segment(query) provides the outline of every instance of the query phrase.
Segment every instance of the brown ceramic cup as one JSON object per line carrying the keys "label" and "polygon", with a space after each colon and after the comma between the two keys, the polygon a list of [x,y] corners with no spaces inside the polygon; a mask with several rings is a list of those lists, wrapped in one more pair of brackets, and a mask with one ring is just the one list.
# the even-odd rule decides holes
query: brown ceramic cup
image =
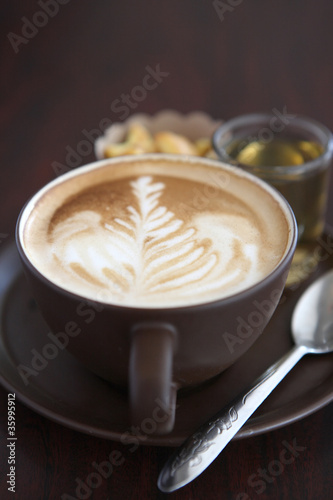
{"label": "brown ceramic cup", "polygon": [[[221,373],[247,351],[263,331],[278,304],[285,282],[297,240],[297,229],[294,216],[288,204],[276,190],[252,175],[212,160],[166,155],[143,155],[135,158],[128,157],[99,161],[66,174],[52,181],[35,195],[23,209],[18,219],[16,235],[18,249],[33,294],[46,321],[56,337],[83,365],[107,381],[128,389],[129,405],[129,424],[151,426],[153,433],[160,434],[170,432],[174,425],[177,390],[197,385]],[[128,305],[110,301],[104,287],[93,297],[88,294],[74,292],[64,281],[60,286],[31,255],[32,240],[39,243],[40,239],[30,236],[38,233],[34,228],[37,218],[42,223],[50,217],[64,201],[73,200],[81,190],[88,175],[87,187],[100,183],[105,173],[111,178],[117,171],[120,177],[131,168],[134,162],[139,171],[145,164],[145,172],[152,176],[157,175],[167,166],[169,175],[176,177],[178,187],[197,171],[205,170],[205,179],[215,178],[202,195],[196,207],[197,212],[205,212],[211,203],[219,203],[213,185],[217,178],[226,180],[224,190],[232,193],[239,183],[248,183],[246,202],[251,209],[260,199],[265,212],[278,210],[286,225],[280,229],[285,245],[275,265],[267,274],[239,291],[178,305],[167,300],[163,306],[163,293],[159,302],[152,306],[148,303]],[[267,255],[271,251],[270,240],[276,238],[277,227],[268,223],[266,238],[262,244]],[[181,201],[189,202],[189,192],[182,191]],[[200,285],[200,280],[192,286],[194,292]],[[201,203],[205,198],[206,206]]]}

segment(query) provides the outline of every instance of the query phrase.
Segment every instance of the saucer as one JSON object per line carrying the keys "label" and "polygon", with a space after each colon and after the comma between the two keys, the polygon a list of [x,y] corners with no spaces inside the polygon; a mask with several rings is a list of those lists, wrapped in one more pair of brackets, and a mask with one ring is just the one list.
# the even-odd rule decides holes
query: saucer
{"label": "saucer", "polygon": [[[133,430],[128,417],[127,395],[81,366],[77,360],[64,350],[50,346],[45,350],[45,346],[52,343],[52,339],[28,288],[17,253],[15,245],[7,245],[0,254],[0,313],[1,317],[0,338],[0,382],[7,391],[15,393],[18,400],[41,415],[69,428],[98,437],[127,443],[131,433],[136,434],[137,442],[145,445],[178,446],[203,423],[228,403],[266,369],[292,347],[290,332],[290,322],[293,309],[302,292],[316,278],[333,267],[333,252],[329,244],[332,240],[331,236],[323,235],[320,253],[321,261],[317,268],[307,280],[293,289],[285,290],[278,307],[265,331],[248,352],[226,371],[217,377],[201,386],[178,394],[175,426],[170,434],[163,436],[154,436],[145,428]],[[279,428],[304,417],[323,407],[333,400],[333,354],[309,355],[302,359],[253,415],[238,433],[234,439],[244,438]],[[43,352],[47,352],[48,359],[42,357]]]}

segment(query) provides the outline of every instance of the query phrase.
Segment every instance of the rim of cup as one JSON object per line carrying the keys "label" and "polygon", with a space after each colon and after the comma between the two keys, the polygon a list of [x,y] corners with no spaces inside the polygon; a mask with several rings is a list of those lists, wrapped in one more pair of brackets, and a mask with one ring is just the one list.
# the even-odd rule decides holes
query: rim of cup
{"label": "rim of cup", "polygon": [[281,266],[285,266],[291,260],[297,244],[297,225],[295,216],[288,202],[278,190],[253,174],[218,160],[199,157],[159,153],[148,153],[144,154],[124,156],[94,161],[66,173],[50,181],[35,193],[22,208],[17,221],[15,234],[17,246],[20,256],[35,276],[46,284],[50,285],[56,290],[64,295],[81,300],[93,300],[70,291],[63,287],[58,285],[48,278],[33,264],[29,257],[23,235],[25,226],[39,199],[51,189],[85,173],[115,164],[120,164],[147,160],[154,161],[161,160],[188,163],[198,163],[229,171],[237,177],[244,177],[257,184],[272,196],[278,203],[288,221],[289,233],[287,246],[277,265],[264,278],[242,290],[227,296],[198,304],[160,307],[152,308],[148,307],[120,305],[96,299],[95,302],[110,308],[123,309],[157,310],[182,310],[212,307],[213,304],[230,303],[238,300],[240,296],[245,296],[255,288],[260,289],[265,286],[279,274]]}

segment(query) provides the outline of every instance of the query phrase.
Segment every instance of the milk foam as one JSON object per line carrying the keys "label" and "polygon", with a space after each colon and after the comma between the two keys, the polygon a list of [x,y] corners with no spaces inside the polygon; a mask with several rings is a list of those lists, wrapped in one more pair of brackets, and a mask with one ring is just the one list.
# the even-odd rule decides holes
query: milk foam
{"label": "milk foam", "polygon": [[[92,187],[87,195],[84,191],[66,204],[66,208],[54,213],[43,245],[34,245],[38,252],[31,254],[41,272],[58,285],[85,297],[110,303],[139,307],[167,307],[190,305],[222,298],[241,291],[259,281],[276,266],[284,252],[288,235],[270,240],[271,228],[260,211],[255,211],[240,198],[232,196],[222,189],[217,189],[202,209],[193,206],[194,194],[199,187],[185,179],[176,179],[163,175],[140,175],[103,185],[101,194]],[[180,198],[174,193],[178,190],[184,195]],[[201,193],[205,185],[200,183]],[[281,219],[274,222],[281,225]]]}

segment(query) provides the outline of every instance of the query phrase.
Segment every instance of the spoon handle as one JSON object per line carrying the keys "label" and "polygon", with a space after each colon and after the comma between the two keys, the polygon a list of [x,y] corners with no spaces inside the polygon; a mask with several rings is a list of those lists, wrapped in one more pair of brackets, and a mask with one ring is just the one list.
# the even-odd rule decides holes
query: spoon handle
{"label": "spoon handle", "polygon": [[290,351],[268,369],[245,391],[239,395],[236,399],[199,428],[169,459],[159,475],[158,484],[159,489],[164,492],[171,492],[191,482],[207,468],[220,453],[253,413],[300,359],[308,352],[305,346],[294,346]]}

